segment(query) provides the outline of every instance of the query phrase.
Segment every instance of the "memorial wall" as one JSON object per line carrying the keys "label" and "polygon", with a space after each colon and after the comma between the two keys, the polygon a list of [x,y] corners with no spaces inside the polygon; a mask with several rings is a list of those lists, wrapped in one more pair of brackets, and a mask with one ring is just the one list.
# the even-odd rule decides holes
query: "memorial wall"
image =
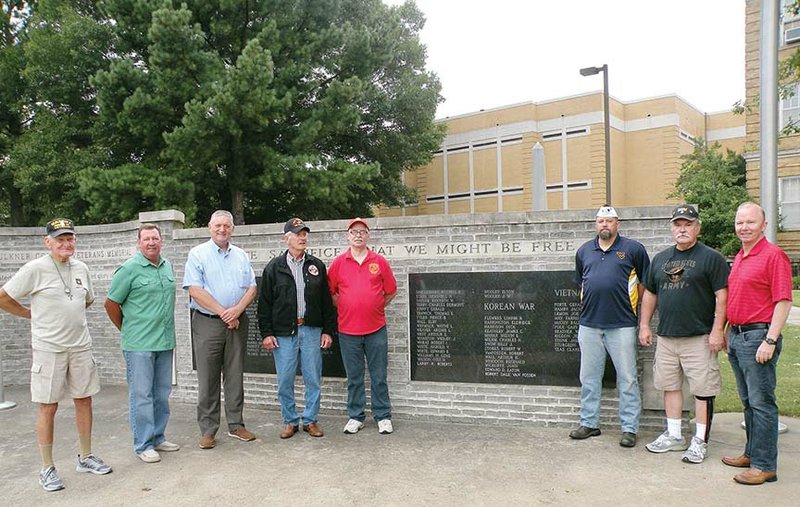
{"label": "memorial wall", "polygon": [[[398,295],[387,309],[389,341],[389,382],[395,417],[431,420],[515,424],[575,425],[579,417],[579,354],[576,337],[579,298],[574,279],[574,251],[584,242],[594,237],[594,210],[577,210],[371,219],[370,244],[390,262],[398,282]],[[207,228],[186,228],[180,211],[141,212],[139,220],[118,224],[78,226],[77,257],[89,265],[97,300],[87,314],[102,379],[105,384],[125,384],[125,371],[117,332],[101,309],[114,269],[135,251],[136,230],[140,222],[156,222],[162,228],[164,241],[163,255],[173,261],[178,280],[182,279],[188,249],[208,239]],[[251,317],[245,376],[246,405],[278,408],[272,355],[261,348],[253,304],[248,310]],[[28,384],[30,363],[30,322],[2,313],[0,317],[0,340],[6,384]],[[622,220],[620,233],[643,242],[651,256],[671,244],[668,222],[671,207],[618,208]],[[45,253],[42,228],[0,228],[0,286],[24,263]],[[179,288],[176,301],[177,346],[174,399],[189,402],[196,400],[196,378],[193,368],[187,294]],[[232,241],[249,254],[258,278],[269,259],[283,252],[282,224],[237,225]],[[346,387],[337,345],[324,356],[322,412],[345,417]],[[308,250],[328,264],[346,248],[345,220],[307,222],[311,229]],[[640,350],[645,408],[660,408],[660,394],[653,392],[650,373],[653,349]],[[616,422],[616,397],[613,388],[613,366],[608,362],[601,416],[604,424]],[[661,422],[655,413],[645,412],[641,425],[659,427]]]}

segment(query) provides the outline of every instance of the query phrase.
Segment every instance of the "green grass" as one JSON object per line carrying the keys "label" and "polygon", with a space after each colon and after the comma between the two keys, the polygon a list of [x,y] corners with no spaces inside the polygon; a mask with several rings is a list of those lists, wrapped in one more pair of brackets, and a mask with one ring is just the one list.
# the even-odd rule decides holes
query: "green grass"
{"label": "green grass", "polygon": [[794,290],[792,291],[793,295],[793,306],[800,306],[800,290]]}
{"label": "green grass", "polygon": [[[795,417],[800,417],[800,326],[787,324],[783,331],[783,348],[778,362],[777,373],[778,378],[776,392],[779,409],[782,416]],[[737,392],[736,383],[726,354],[722,352],[719,356],[722,376],[722,393],[716,398],[715,407],[716,412],[742,412],[742,406]],[[794,301],[800,301],[796,296]]]}

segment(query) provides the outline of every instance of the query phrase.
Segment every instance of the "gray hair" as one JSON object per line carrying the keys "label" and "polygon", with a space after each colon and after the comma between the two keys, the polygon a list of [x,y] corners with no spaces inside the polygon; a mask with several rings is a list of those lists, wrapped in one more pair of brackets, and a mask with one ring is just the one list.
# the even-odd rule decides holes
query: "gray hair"
{"label": "gray hair", "polygon": [[234,224],[234,220],[233,216],[229,211],[225,210],[217,210],[212,213],[212,214],[209,220],[209,225],[216,218],[220,217],[224,217],[228,219],[232,225]]}

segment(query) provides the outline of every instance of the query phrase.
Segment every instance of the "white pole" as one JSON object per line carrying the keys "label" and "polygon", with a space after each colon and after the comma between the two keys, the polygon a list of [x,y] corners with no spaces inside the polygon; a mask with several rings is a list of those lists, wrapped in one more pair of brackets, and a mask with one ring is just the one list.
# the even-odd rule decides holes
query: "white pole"
{"label": "white pole", "polygon": [[0,410],[4,410],[14,408],[16,405],[16,403],[10,401],[6,401],[5,398],[4,387],[3,370],[2,348],[0,345]]}

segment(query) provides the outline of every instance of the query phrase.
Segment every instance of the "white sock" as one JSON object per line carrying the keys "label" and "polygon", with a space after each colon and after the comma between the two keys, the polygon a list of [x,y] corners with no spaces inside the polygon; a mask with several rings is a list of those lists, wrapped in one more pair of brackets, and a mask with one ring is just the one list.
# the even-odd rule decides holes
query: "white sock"
{"label": "white sock", "polygon": [[669,435],[674,438],[681,438],[682,434],[681,433],[681,419],[675,419],[667,418],[667,427]]}
{"label": "white sock", "polygon": [[707,426],[706,424],[702,424],[696,423],[696,427],[695,436],[696,437],[705,442],[705,438]]}

